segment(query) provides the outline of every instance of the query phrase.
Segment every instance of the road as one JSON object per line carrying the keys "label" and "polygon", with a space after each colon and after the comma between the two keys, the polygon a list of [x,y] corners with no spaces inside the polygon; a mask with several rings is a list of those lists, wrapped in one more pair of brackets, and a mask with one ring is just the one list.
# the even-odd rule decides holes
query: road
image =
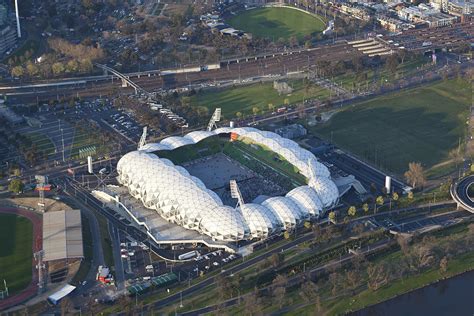
{"label": "road", "polygon": [[470,212],[474,213],[474,201],[469,195],[469,188],[474,182],[474,175],[470,175],[453,184],[450,191],[453,199],[457,202],[459,206],[465,209]]}

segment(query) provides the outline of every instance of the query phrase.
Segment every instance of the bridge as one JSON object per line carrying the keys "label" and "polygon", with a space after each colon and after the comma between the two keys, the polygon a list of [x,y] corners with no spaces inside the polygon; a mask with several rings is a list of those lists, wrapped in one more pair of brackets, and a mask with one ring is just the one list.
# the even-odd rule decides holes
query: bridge
{"label": "bridge", "polygon": [[99,68],[103,70],[105,75],[107,75],[111,73],[122,80],[122,87],[126,87],[130,86],[135,89],[135,93],[138,94],[139,92],[149,96],[149,92],[148,92],[144,89],[135,83],[127,76],[108,66],[101,64],[95,63],[94,65]]}
{"label": "bridge", "polygon": [[469,197],[469,190],[470,186],[474,184],[474,175],[470,175],[459,180],[452,185],[450,189],[450,193],[454,201],[457,203],[458,207],[466,210],[474,214],[474,198]]}

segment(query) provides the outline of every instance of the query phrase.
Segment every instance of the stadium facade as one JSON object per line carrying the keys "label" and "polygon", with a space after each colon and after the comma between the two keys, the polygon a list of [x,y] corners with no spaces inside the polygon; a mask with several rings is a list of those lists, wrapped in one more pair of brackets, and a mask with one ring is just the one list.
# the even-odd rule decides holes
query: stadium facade
{"label": "stadium facade", "polygon": [[[286,230],[291,231],[307,220],[318,217],[338,203],[339,192],[335,184],[331,179],[329,170],[309,151],[300,147],[296,142],[282,137],[275,133],[248,127],[238,128],[223,127],[212,131],[194,131],[182,137],[174,136],[164,139],[159,143],[144,144],[139,150],[128,153],[121,158],[117,165],[118,181],[127,188],[132,196],[140,200],[146,208],[155,210],[166,220],[188,229],[195,230],[210,237],[215,240],[228,242],[253,239],[263,239]],[[174,165],[170,160],[158,157],[154,151],[173,150],[183,146],[195,144],[202,140],[220,134],[232,134],[247,138],[254,142],[267,147],[284,158],[298,169],[308,180],[308,184],[293,189],[284,196],[271,197],[260,203],[245,203],[234,208],[225,205],[216,193],[208,189],[200,179],[193,176],[182,166]]]}

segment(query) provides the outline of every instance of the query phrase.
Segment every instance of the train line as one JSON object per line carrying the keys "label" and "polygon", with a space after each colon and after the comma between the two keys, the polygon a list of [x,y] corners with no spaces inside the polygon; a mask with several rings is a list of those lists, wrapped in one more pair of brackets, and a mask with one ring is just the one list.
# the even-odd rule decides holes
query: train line
{"label": "train line", "polygon": [[[350,60],[356,56],[364,56],[363,52],[345,41],[341,41],[314,48],[280,52],[221,61],[217,66],[210,69],[201,69],[195,66],[188,69],[184,68],[172,70],[157,70],[125,74],[131,80],[148,91],[153,92],[203,84],[210,84],[214,82],[233,82],[237,83],[244,79],[276,76],[299,72],[310,69],[317,71],[318,62],[329,62]],[[113,94],[117,89],[133,92],[133,88],[123,88],[120,80],[110,75],[102,75],[72,79],[41,82],[37,84],[28,84],[12,86],[0,85],[0,93],[8,95],[24,102],[31,102],[46,99],[76,96],[86,97]],[[396,51],[403,47],[408,51],[433,50],[443,48],[452,48],[473,41],[474,23],[470,22],[439,28],[411,29],[399,34],[380,38],[380,43],[385,47],[379,51],[387,52]]]}

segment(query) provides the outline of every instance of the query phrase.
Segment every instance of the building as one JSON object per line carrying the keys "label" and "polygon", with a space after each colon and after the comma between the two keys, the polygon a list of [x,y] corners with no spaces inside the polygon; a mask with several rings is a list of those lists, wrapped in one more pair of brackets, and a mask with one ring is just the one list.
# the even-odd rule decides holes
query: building
{"label": "building", "polygon": [[0,56],[2,56],[12,48],[16,43],[17,38],[15,29],[10,26],[11,25],[7,25],[3,24],[5,25],[0,25]]}
{"label": "building", "polygon": [[298,124],[293,124],[291,125],[290,125],[275,129],[275,133],[276,133],[282,137],[290,139],[292,139],[304,136],[307,134],[307,131],[302,125]]}
{"label": "building", "polygon": [[440,12],[439,3],[434,5],[428,5],[423,3],[416,6],[412,6],[403,8],[399,8],[397,13],[399,18],[404,21],[409,22],[416,24],[425,24],[430,27],[434,27],[447,26],[455,23],[458,19],[457,17],[444,13]]}
{"label": "building", "polygon": [[379,22],[381,26],[391,32],[395,32],[403,30],[405,30],[416,27],[412,24],[384,15],[378,15],[376,18],[378,22]]}
{"label": "building", "polygon": [[430,27],[439,27],[451,25],[455,23],[458,19],[458,17],[450,15],[443,13],[437,13],[428,16],[424,18],[425,23]]}
{"label": "building", "polygon": [[466,16],[472,16],[474,12],[474,1],[472,0],[449,0],[446,4],[446,12],[453,15],[463,18]]}
{"label": "building", "polygon": [[4,100],[0,98],[0,117],[2,117],[12,125],[16,125],[20,124],[24,122],[24,117],[20,116],[13,111],[5,105],[4,104]]}
{"label": "building", "polygon": [[77,259],[81,259],[84,257],[83,250],[81,215],[80,210],[69,210],[67,211],[63,211],[47,212],[43,214],[43,245],[44,255],[43,260],[46,262],[51,261]]}
{"label": "building", "polygon": [[[328,168],[318,161],[312,153],[300,147],[296,142],[282,137],[275,133],[248,127],[238,128],[224,127],[211,131],[194,131],[182,137],[174,136],[163,139],[160,143],[145,144],[140,150],[128,153],[121,158],[117,165],[118,181],[125,186],[133,197],[140,200],[146,208],[154,210],[167,221],[208,236],[216,241],[231,242],[254,239],[262,239],[285,230],[292,231],[306,220],[318,217],[339,202],[339,190],[332,180]],[[221,199],[215,192],[208,189],[200,179],[190,175],[183,167],[175,165],[169,160],[158,157],[154,152],[179,148],[183,146],[195,144],[208,137],[222,135],[238,135],[246,138],[273,151],[294,166],[304,176],[308,179],[308,184],[293,189],[284,196],[271,197],[260,203],[245,203],[235,208],[224,205]]]}
{"label": "building", "polygon": [[363,20],[365,21],[369,21],[371,17],[371,15],[370,11],[366,8],[362,6],[356,5],[347,4],[343,3],[340,7],[340,11],[357,19]]}

